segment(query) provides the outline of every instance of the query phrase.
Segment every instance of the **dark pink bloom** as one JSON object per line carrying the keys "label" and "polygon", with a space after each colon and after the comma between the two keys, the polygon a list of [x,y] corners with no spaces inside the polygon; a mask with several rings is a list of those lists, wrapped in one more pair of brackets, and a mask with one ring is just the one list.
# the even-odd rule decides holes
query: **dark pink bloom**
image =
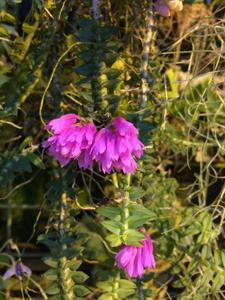
{"label": "dark pink bloom", "polygon": [[146,234],[146,238],[143,242],[141,240],[142,246],[136,247],[137,246],[122,245],[117,255],[116,256],[116,260],[120,268],[124,269],[128,274],[131,277],[140,277],[143,275],[145,267],[146,268],[155,268],[155,260],[153,254],[153,246],[152,241],[149,235]]}
{"label": "dark pink bloom", "polygon": [[72,125],[76,123],[79,118],[79,116],[75,114],[67,114],[55,119],[51,120],[45,127],[45,129],[47,129],[51,131],[51,132],[55,134],[59,134],[63,131],[68,128]]}
{"label": "dark pink bloom", "polygon": [[69,163],[72,160],[78,160],[79,167],[84,168],[89,168],[92,163],[92,159],[90,153],[91,148],[96,134],[96,126],[92,123],[83,123],[80,121],[80,117],[74,114],[67,114],[59,118],[52,120],[46,125],[45,129],[50,130],[52,134],[43,144],[43,147],[48,148],[49,154],[55,157],[60,163],[62,167]]}
{"label": "dark pink bloom", "polygon": [[32,272],[31,269],[20,262],[13,262],[12,268],[11,266],[8,270],[7,269],[3,276],[3,280],[6,280],[13,276],[22,277],[23,274],[28,274],[26,275],[31,276]]}
{"label": "dark pink bloom", "polygon": [[159,14],[165,17],[171,16],[170,15],[170,10],[168,6],[166,4],[164,0],[157,0],[155,5],[155,9],[157,10]]}
{"label": "dark pink bloom", "polygon": [[170,16],[171,12],[171,11],[178,12],[182,10],[183,9],[183,5],[182,0],[157,0],[155,4],[155,8],[158,12],[161,15],[165,17],[166,17]]}
{"label": "dark pink bloom", "polygon": [[104,173],[108,173],[113,170],[117,171],[121,171],[125,173],[134,173],[137,167],[134,157],[140,158],[143,153],[142,149],[143,145],[138,138],[138,131],[133,124],[127,121],[123,118],[119,116],[115,118],[109,126],[100,130],[96,135],[94,144],[92,148],[92,158],[95,159]]}

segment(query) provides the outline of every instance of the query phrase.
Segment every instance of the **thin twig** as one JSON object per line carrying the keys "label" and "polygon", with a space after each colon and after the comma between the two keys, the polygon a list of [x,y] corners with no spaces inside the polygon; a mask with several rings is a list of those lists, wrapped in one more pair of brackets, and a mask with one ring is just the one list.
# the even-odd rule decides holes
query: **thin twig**
{"label": "thin twig", "polygon": [[153,24],[154,26],[153,14],[152,1],[150,0],[150,3],[146,18],[146,33],[144,43],[143,52],[143,56],[141,70],[141,103],[139,107],[144,108],[147,102],[149,87],[148,80],[149,82],[148,70],[149,60],[150,44],[152,39],[153,33]]}

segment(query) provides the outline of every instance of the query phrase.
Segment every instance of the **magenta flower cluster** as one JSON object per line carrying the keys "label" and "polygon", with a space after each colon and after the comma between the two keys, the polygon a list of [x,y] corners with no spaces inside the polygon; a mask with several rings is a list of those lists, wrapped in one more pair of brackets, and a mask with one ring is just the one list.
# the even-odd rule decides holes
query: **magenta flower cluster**
{"label": "magenta flower cluster", "polygon": [[121,171],[124,173],[134,173],[137,167],[134,157],[139,158],[143,155],[143,145],[138,138],[138,131],[133,124],[127,121],[120,116],[116,117],[106,128],[102,128],[98,132],[94,123],[89,123],[83,122],[81,118],[74,114],[67,114],[59,118],[52,120],[46,125],[45,129],[50,131],[52,135],[43,143],[43,147],[48,148],[49,154],[55,157],[55,159],[59,161],[62,167],[68,164],[72,160],[77,160],[80,168],[88,169],[92,167],[93,161],[97,162],[101,170],[105,173],[109,173],[112,171]]}
{"label": "magenta flower cluster", "polygon": [[153,246],[152,241],[149,235],[146,234],[146,239],[140,243],[143,245],[139,247],[127,245],[122,245],[119,251],[116,256],[116,260],[120,268],[124,269],[128,274],[131,277],[140,277],[143,275],[145,267],[146,268],[154,268],[155,266],[155,260],[153,254]]}

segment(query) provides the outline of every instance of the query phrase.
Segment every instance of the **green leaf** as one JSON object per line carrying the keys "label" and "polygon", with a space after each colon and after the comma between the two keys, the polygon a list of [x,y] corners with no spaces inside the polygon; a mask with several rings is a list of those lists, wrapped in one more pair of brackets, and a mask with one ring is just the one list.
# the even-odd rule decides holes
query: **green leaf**
{"label": "green leaf", "polygon": [[129,203],[128,209],[129,207],[129,211],[132,216],[147,217],[150,219],[148,220],[154,220],[156,217],[155,213],[152,211],[148,209],[142,205],[135,203],[131,203],[130,205]]}
{"label": "green leaf", "polygon": [[9,77],[5,75],[1,70],[0,72],[0,87],[6,83],[8,80],[9,82]]}
{"label": "green leaf", "polygon": [[57,268],[58,266],[58,261],[55,259],[51,257],[44,257],[43,260],[45,264],[53,268]]}
{"label": "green leaf", "polygon": [[69,259],[73,259],[73,258],[78,256],[81,252],[84,249],[81,247],[79,248],[68,248],[64,250],[63,250],[61,254]]}
{"label": "green leaf", "polygon": [[1,254],[0,255],[0,267],[3,267],[11,265],[11,256],[9,254],[3,253]]}
{"label": "green leaf", "polygon": [[61,296],[59,295],[54,295],[56,296],[52,296],[47,299],[49,300],[61,300]]}
{"label": "green leaf", "polygon": [[111,291],[113,290],[112,283],[110,285],[108,281],[101,281],[103,282],[98,282],[96,286],[101,289],[107,292],[113,292]]}
{"label": "green leaf", "polygon": [[111,234],[107,236],[106,239],[108,241],[109,241],[112,247],[117,247],[121,245],[122,244],[122,240],[121,237],[115,234]]}
{"label": "green leaf", "polygon": [[25,171],[30,173],[32,170],[29,159],[25,154],[21,154],[23,155],[15,155],[12,160],[13,164],[13,167],[14,171],[19,172],[21,173]]}
{"label": "green leaf", "polygon": [[187,272],[191,274],[193,272],[199,267],[200,263],[200,258],[199,261],[196,257],[196,259],[193,259],[188,266],[187,271]]}
{"label": "green leaf", "polygon": [[225,268],[225,250],[221,250],[220,253],[222,263],[224,268]]}
{"label": "green leaf", "polygon": [[114,300],[113,295],[112,293],[106,293],[108,294],[104,294],[99,297],[98,300]]}
{"label": "green leaf", "polygon": [[224,285],[225,281],[225,274],[221,272],[219,272],[213,280],[212,286],[211,290],[213,294],[215,293]]}
{"label": "green leaf", "polygon": [[203,275],[201,279],[201,285],[205,287],[208,287],[209,282],[212,280],[213,276],[213,271],[209,269],[206,269],[204,273],[203,274]]}
{"label": "green leaf", "polygon": [[[107,68],[106,73],[107,77],[110,79],[114,79],[118,77],[122,74],[123,70],[121,70],[114,68]],[[124,67],[124,66],[125,65],[121,66]]]}
{"label": "green leaf", "polygon": [[103,226],[107,228],[108,230],[117,235],[120,235],[122,224],[118,222],[111,220],[109,221],[103,221],[101,222]]}
{"label": "green leaf", "polygon": [[172,283],[172,286],[175,288],[179,288],[177,289],[181,288],[185,288],[183,287],[185,286],[181,279],[179,279],[177,280]]}
{"label": "green leaf", "polygon": [[133,289],[127,289],[119,288],[116,292],[119,298],[119,299],[123,299],[129,296],[130,295],[134,294],[135,292],[135,290]]}
{"label": "green leaf", "polygon": [[21,152],[28,146],[32,143],[32,138],[33,137],[29,136],[27,137],[26,137],[20,145],[19,147],[19,151],[21,151]]}
{"label": "green leaf", "polygon": [[219,267],[220,266],[222,265],[222,261],[219,259],[221,259],[220,250],[216,249],[215,248],[214,255],[214,260],[215,266]]}
{"label": "green leaf", "polygon": [[170,89],[169,88],[168,94],[169,98],[177,98],[179,95],[178,87],[179,87],[178,85],[177,72],[171,68],[166,71],[166,74],[169,81],[169,85]]}
{"label": "green leaf", "polygon": [[75,282],[78,283],[82,283],[86,281],[86,280],[90,277],[83,272],[81,271],[76,271],[75,273],[74,271],[72,277]]}
{"label": "green leaf", "polygon": [[77,296],[81,296],[81,297],[86,295],[90,292],[86,287],[79,285],[75,285],[74,290],[74,291],[76,295]]}
{"label": "green leaf", "polygon": [[56,269],[51,269],[49,270],[42,275],[49,280],[56,280],[58,277],[58,270]]}
{"label": "green leaf", "polygon": [[124,279],[119,279],[119,284],[121,288],[128,289],[136,289],[136,284],[130,280],[131,281]]}
{"label": "green leaf", "polygon": [[45,169],[45,166],[41,159],[35,154],[31,152],[29,154],[28,152],[28,157],[31,163],[32,163],[37,167],[41,169]]}
{"label": "green leaf", "polygon": [[199,234],[201,231],[201,224],[197,222],[194,222],[196,223],[190,225],[185,231],[185,235],[187,235],[187,236]]}
{"label": "green leaf", "polygon": [[145,239],[145,235],[142,233],[132,229],[128,229],[122,236],[123,242],[128,245],[138,246],[142,245],[140,243],[140,241]]}
{"label": "green leaf", "polygon": [[146,193],[146,191],[139,187],[131,186],[133,187],[130,187],[128,191],[129,191],[130,199],[133,201],[135,201],[142,198]]}
{"label": "green leaf", "polygon": [[145,224],[150,221],[150,220],[149,216],[142,216],[136,215],[138,216],[132,216],[127,219],[128,225],[129,228],[132,229],[136,229],[138,227],[143,226],[141,225]]}
{"label": "green leaf", "polygon": [[201,253],[201,257],[204,261],[205,260],[211,259],[212,255],[211,246],[206,244],[207,245],[203,245]]}
{"label": "green leaf", "polygon": [[119,217],[122,211],[121,208],[117,207],[102,207],[104,206],[97,208],[97,212],[101,215],[102,215],[110,219],[114,219]]}
{"label": "green leaf", "polygon": [[46,289],[46,293],[50,295],[55,295],[60,293],[60,290],[58,286],[58,283],[54,283],[52,284]]}
{"label": "green leaf", "polygon": [[80,92],[81,96],[86,100],[91,103],[93,101],[92,94],[87,92]]}
{"label": "green leaf", "polygon": [[74,69],[74,71],[78,74],[82,75],[86,77],[92,76],[94,68],[93,70],[93,64],[91,63],[86,63],[88,64],[84,64]]}
{"label": "green leaf", "polygon": [[74,259],[76,260],[69,260],[67,261],[65,266],[66,268],[70,268],[71,270],[75,271],[79,268],[82,263],[82,261],[78,260]]}
{"label": "green leaf", "polygon": [[54,241],[46,238],[47,239],[43,239],[39,240],[39,242],[45,245],[50,249],[54,249],[59,246],[59,245],[58,241]]}

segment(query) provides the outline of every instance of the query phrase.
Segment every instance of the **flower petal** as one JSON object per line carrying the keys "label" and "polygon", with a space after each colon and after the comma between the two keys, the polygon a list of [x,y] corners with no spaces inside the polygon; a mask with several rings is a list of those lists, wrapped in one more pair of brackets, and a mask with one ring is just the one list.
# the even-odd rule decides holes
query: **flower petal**
{"label": "flower petal", "polygon": [[3,280],[7,280],[8,279],[14,275],[16,275],[16,264],[12,264],[14,265],[7,270],[6,271],[3,275]]}

